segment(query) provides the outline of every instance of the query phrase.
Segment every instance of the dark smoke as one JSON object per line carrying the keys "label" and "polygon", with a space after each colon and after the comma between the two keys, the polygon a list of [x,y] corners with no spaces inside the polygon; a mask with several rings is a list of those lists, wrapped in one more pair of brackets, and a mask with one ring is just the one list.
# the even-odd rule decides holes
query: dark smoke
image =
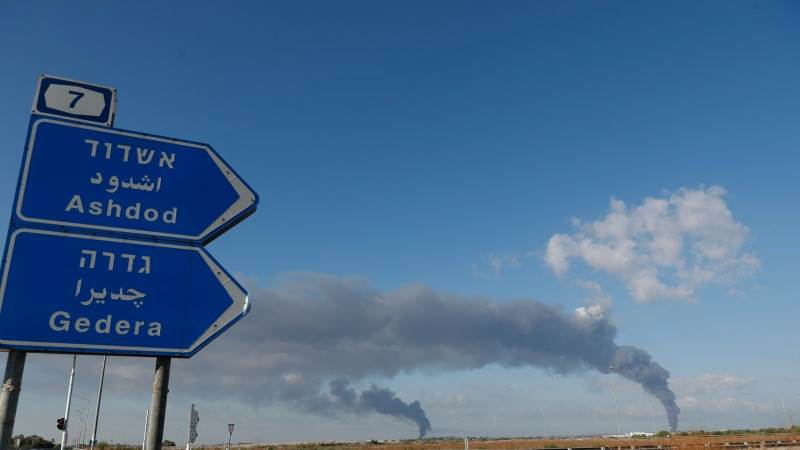
{"label": "dark smoke", "polygon": [[[247,392],[246,401],[259,403],[281,401],[316,414],[362,413],[377,412],[417,423],[421,436],[428,432],[430,424],[419,402],[405,403],[389,389],[374,387],[358,394],[349,384],[394,376],[423,369],[442,372],[478,368],[493,364],[509,367],[533,366],[563,375],[591,369],[608,374],[612,365],[617,373],[641,385],[644,390],[657,398],[665,408],[670,428],[676,429],[679,410],[668,384],[669,374],[643,350],[614,343],[617,331],[600,308],[582,308],[572,313],[533,300],[499,301],[483,297],[468,297],[437,292],[423,286],[411,286],[392,292],[379,292],[360,280],[315,274],[301,274],[283,278],[276,289],[252,291],[253,312],[229,333],[193,359],[207,371],[214,367],[226,368],[233,357],[246,362],[235,371],[228,371],[222,387],[231,393]],[[208,382],[201,374],[187,373],[183,381],[198,386]],[[220,388],[218,384],[207,388],[209,392]]]}
{"label": "dark smoke", "polygon": [[675,431],[677,427],[678,415],[680,411],[675,401],[675,395],[668,386],[669,372],[657,363],[651,361],[651,356],[643,350],[629,346],[621,346],[615,353],[612,363],[615,370],[627,378],[638,383],[649,393],[658,399],[665,408],[671,431]]}
{"label": "dark smoke", "polygon": [[409,404],[397,397],[395,393],[386,388],[380,388],[374,385],[368,390],[363,392],[359,395],[350,387],[348,381],[342,378],[331,381],[330,386],[330,394],[340,401],[341,405],[358,413],[366,413],[375,412],[391,416],[404,418],[413,422],[418,426],[420,438],[424,437],[431,429],[430,422],[421,406],[418,400]]}

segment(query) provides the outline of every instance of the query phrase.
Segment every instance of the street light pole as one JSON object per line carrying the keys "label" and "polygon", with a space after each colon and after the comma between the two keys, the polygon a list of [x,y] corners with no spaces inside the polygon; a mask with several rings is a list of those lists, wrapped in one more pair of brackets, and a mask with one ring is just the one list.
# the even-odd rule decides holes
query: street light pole
{"label": "street light pole", "polygon": [[146,411],[146,415],[145,419],[144,430],[142,445],[142,450],[145,450],[146,446],[147,437],[149,424],[149,407]]}
{"label": "street light pole", "polygon": [[90,446],[90,450],[94,450],[96,446],[97,442],[97,431],[99,419],[99,414],[101,403],[103,388],[105,371],[106,369],[107,357],[108,356],[104,355],[102,364],[101,375],[95,411],[95,415],[93,428],[91,438]]}
{"label": "street light pole", "polygon": [[76,361],[76,354],[73,354],[72,365],[68,386],[66,403],[64,419],[64,428],[62,431],[61,450],[65,450],[68,444],[68,437],[69,419],[72,396],[72,392],[74,380]]}
{"label": "street light pole", "polygon": [[616,380],[614,368],[613,366],[609,367],[611,372],[612,380],[612,390],[614,401],[616,411],[616,415],[618,427],[618,434],[621,438],[622,434],[622,431],[620,413],[617,397],[616,390],[616,384],[615,380]]}

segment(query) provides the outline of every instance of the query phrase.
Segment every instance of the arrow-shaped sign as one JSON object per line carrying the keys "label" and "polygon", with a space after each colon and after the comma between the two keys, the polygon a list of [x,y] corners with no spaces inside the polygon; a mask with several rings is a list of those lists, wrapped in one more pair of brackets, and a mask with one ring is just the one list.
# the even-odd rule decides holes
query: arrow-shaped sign
{"label": "arrow-shaped sign", "polygon": [[134,241],[108,237],[78,235],[46,230],[18,229],[10,234],[0,282],[0,347],[28,350],[138,355],[157,355],[189,357],[245,314],[249,308],[246,291],[204,250],[196,245]]}
{"label": "arrow-shaped sign", "polygon": [[256,210],[257,195],[222,159],[209,145],[127,131],[33,116],[31,120],[12,221],[19,226],[49,227],[53,229],[80,232],[92,231],[112,235],[137,236],[205,244]]}

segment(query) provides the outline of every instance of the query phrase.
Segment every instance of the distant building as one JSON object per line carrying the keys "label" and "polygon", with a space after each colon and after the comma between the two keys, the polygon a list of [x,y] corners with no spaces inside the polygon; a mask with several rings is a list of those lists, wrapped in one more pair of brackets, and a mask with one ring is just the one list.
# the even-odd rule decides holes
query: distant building
{"label": "distant building", "polygon": [[602,437],[611,438],[622,438],[645,437],[654,437],[656,433],[650,432],[630,432],[622,434],[615,434],[605,435]]}

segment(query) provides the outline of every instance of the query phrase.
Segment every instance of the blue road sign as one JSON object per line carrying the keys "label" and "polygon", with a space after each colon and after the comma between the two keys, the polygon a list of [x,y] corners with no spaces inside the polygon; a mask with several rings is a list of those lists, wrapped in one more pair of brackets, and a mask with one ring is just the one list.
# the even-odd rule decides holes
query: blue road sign
{"label": "blue road sign", "polygon": [[32,110],[36,114],[69,118],[74,120],[112,126],[116,107],[116,90],[108,87],[57,77],[42,75],[39,80]]}
{"label": "blue road sign", "polygon": [[190,357],[249,311],[247,292],[201,247],[255,211],[259,198],[209,145],[112,128],[116,106],[116,89],[57,77],[41,76],[36,93],[4,257],[0,269],[0,348],[53,352]]}
{"label": "blue road sign", "polygon": [[202,243],[208,242],[255,211],[258,199],[256,194],[222,159],[209,145],[127,131],[33,116],[31,120],[12,221],[18,226],[141,237]]}
{"label": "blue road sign", "polygon": [[78,235],[46,230],[16,229],[8,238],[0,283],[0,347],[37,351],[134,355],[155,355],[189,357],[248,312],[249,304],[245,290],[199,246],[183,244],[133,241],[110,237]]}

